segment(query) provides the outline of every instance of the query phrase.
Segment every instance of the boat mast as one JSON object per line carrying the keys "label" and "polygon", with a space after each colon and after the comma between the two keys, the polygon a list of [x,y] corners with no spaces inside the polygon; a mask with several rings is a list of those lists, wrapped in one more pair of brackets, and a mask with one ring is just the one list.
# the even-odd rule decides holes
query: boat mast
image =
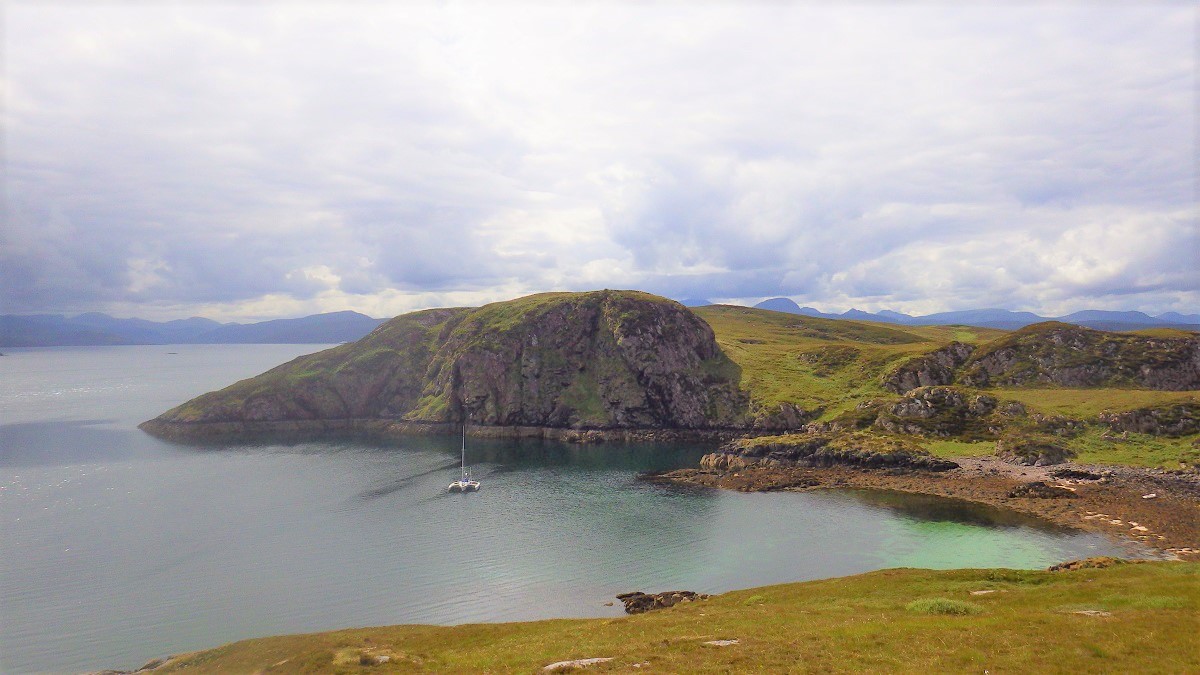
{"label": "boat mast", "polygon": [[463,428],[462,453],[461,460],[461,469],[464,481],[466,480],[465,461],[465,450],[466,426],[464,423]]}

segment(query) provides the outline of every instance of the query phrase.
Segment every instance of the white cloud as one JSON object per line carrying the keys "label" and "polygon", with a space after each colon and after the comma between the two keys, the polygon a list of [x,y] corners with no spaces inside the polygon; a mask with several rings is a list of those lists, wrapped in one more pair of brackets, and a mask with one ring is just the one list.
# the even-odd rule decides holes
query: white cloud
{"label": "white cloud", "polygon": [[1194,104],[1194,5],[963,6],[659,4],[419,4],[89,5],[10,2],[5,23],[6,210],[0,250],[0,302],[6,312],[101,309],[239,317],[356,308],[386,313],[450,302],[480,302],[542,290],[630,286],[673,295],[744,299],[785,294],[812,305],[925,311],[987,305],[1052,311],[1099,307],[1197,311]]}

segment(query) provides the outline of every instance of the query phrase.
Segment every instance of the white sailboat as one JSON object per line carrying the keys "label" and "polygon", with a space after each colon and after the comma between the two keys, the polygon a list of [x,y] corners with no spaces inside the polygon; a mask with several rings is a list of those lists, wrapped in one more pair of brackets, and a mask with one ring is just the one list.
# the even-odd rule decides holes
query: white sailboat
{"label": "white sailboat", "polygon": [[463,431],[463,436],[461,462],[461,478],[449,484],[448,491],[453,492],[458,492],[477,491],[480,486],[479,482],[471,479],[469,470],[465,467],[465,451],[466,429],[464,424]]}

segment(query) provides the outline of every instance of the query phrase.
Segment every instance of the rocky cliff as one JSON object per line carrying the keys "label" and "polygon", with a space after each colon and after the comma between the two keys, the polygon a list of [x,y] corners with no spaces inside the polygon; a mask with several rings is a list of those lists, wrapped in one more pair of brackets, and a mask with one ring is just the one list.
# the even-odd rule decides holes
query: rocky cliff
{"label": "rocky cliff", "polygon": [[429,310],[396,317],[357,342],[301,358],[217,392],[205,394],[143,424],[144,430],[164,436],[183,437],[278,429],[339,428],[350,424],[469,424],[496,427],[537,427],[587,429],[728,429],[749,425],[747,394],[739,389],[740,369],[717,347],[711,327],[678,303],[640,292],[599,291],[587,293],[548,293],[475,308]]}
{"label": "rocky cliff", "polygon": [[1105,332],[1057,322],[1047,322],[1029,326],[976,350],[957,374],[957,381],[968,386],[980,387],[997,386],[1057,385],[1067,387],[1133,387],[1163,390],[1200,390],[1200,336],[1182,337],[1160,337],[1130,333]]}

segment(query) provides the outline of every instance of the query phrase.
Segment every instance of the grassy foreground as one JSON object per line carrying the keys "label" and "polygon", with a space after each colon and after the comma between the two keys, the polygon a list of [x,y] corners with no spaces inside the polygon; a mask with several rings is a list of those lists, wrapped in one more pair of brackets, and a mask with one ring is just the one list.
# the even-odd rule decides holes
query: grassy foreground
{"label": "grassy foreground", "polygon": [[[1005,570],[885,570],[856,576],[739,591],[647,614],[611,619],[565,620],[446,627],[398,626],[249,640],[178,658],[156,672],[221,673],[282,672],[534,672],[551,663],[572,659],[610,657],[613,661],[588,667],[587,672],[802,672],[806,671],[943,672],[1200,672],[1200,564],[1159,562],[1060,572]],[[736,638],[739,643],[718,648],[704,642]],[[386,663],[363,665],[380,656],[390,657]]]}

